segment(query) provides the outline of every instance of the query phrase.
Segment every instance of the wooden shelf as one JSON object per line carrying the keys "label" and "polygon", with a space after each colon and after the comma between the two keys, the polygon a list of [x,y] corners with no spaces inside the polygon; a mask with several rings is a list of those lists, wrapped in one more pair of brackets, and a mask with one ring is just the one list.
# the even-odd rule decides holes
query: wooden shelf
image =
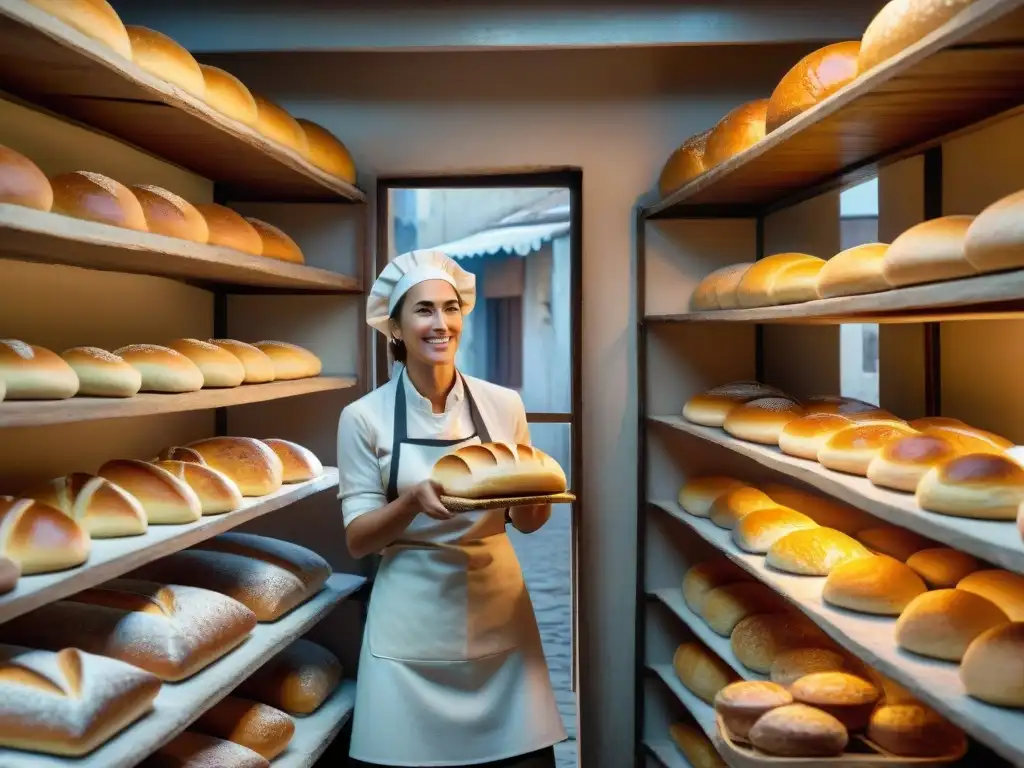
{"label": "wooden shelf", "polygon": [[912,323],[979,319],[1016,318],[1024,317],[1024,269],[1008,272],[987,274],[973,277],[895,289],[878,293],[818,300],[803,303],[759,308],[689,312],[647,316],[644,321],[665,323],[728,322],[738,323],[837,324],[851,322]]}
{"label": "wooden shelf", "polygon": [[361,284],[355,277],[274,259],[249,255],[229,248],[207,245],[161,235],[131,230],[8,204],[0,204],[0,253],[3,257],[99,270],[152,275],[205,285],[210,284],[324,293],[352,293],[361,291]]}
{"label": "wooden shelf", "polygon": [[355,705],[356,681],[345,680],[336,692],[328,699],[312,714],[304,717],[294,716],[295,733],[287,749],[273,761],[273,768],[312,768],[344,727],[352,715]]}
{"label": "wooden shelf", "polygon": [[153,76],[118,54],[23,0],[0,0],[0,87],[97,128],[222,184],[229,200],[254,199],[281,201],[365,201],[365,195],[353,186],[317,168],[290,149],[266,139],[252,129],[217,112],[179,88]]}
{"label": "wooden shelf", "polygon": [[274,494],[257,498],[245,498],[241,509],[221,515],[203,517],[198,522],[182,525],[151,525],[145,534],[131,537],[93,540],[89,560],[79,567],[60,572],[20,577],[14,590],[0,597],[0,623],[52,602],[120,576],[155,560],[194,545],[252,520],[280,509],[312,495],[338,486],[338,469],[327,466],[320,478],[304,483],[284,486]]}
{"label": "wooden shelf", "polygon": [[683,685],[676,675],[671,664],[649,664],[647,668],[656,674],[674,694],[691,714],[696,722],[709,738],[713,741],[717,732],[717,725],[714,709],[699,698]]}
{"label": "wooden shelf", "polygon": [[205,389],[185,394],[164,394],[142,393],[128,399],[79,397],[56,401],[0,401],[0,428],[34,427],[93,420],[135,417],[236,406],[349,388],[356,385],[356,378],[322,376],[313,378],[248,385],[223,389]]}
{"label": "wooden shelf", "polygon": [[274,654],[305,633],[327,615],[335,606],[360,587],[364,581],[363,577],[347,574],[333,574],[319,594],[274,623],[259,624],[243,644],[190,679],[179,683],[165,683],[155,702],[153,711],[85,758],[71,758],[45,755],[0,748],[0,764],[7,768],[130,768],[183,731],[202,714],[226,696]]}
{"label": "wooden shelf", "polygon": [[650,421],[693,435],[747,457],[766,467],[803,482],[886,521],[1016,572],[1024,573],[1024,542],[1013,521],[980,520],[942,515],[919,509],[913,495],[878,488],[866,479],[829,470],[812,461],[789,456],[777,448],[737,440],[721,430],[693,424],[680,417],[652,417]]}
{"label": "wooden shelf", "polygon": [[820,598],[825,578],[798,576],[767,568],[764,557],[743,552],[734,545],[729,531],[717,527],[708,519],[694,517],[686,513],[674,501],[652,501],[651,505],[666,512],[687,526],[756,578],[788,599],[835,640],[882,674],[893,679],[969,733],[1016,764],[1024,763],[1024,712],[991,706],[966,695],[960,680],[958,664],[933,660],[897,649],[894,638],[895,618],[873,616],[831,607]]}
{"label": "wooden shelf", "polygon": [[944,25],[810,110],[776,130],[759,143],[680,188],[644,211],[648,217],[682,216],[699,206],[747,209],[751,214],[814,190],[856,181],[875,174],[880,163],[900,158],[954,132],[1019,106],[1024,100],[1024,46],[1024,13],[1022,0],[978,0]]}
{"label": "wooden shelf", "polygon": [[661,740],[659,741],[645,741],[644,746],[648,752],[666,768],[693,768],[690,764],[670,740]]}

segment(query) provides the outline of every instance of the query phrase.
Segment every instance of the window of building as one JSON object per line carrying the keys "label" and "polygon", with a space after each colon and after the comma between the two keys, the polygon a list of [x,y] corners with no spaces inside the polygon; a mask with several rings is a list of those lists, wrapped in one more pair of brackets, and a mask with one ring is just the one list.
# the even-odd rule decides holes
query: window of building
{"label": "window of building", "polygon": [[507,296],[509,297],[487,299],[486,307],[488,315],[487,322],[487,379],[494,383],[510,388],[519,389],[523,386],[523,331],[522,296]]}

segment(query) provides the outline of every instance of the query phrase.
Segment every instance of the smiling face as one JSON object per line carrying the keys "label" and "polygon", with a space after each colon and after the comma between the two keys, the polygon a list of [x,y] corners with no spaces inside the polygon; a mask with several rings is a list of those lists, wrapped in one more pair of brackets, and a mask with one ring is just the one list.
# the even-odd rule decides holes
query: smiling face
{"label": "smiling face", "polygon": [[408,360],[432,366],[453,365],[463,324],[462,308],[456,291],[450,284],[442,280],[427,280],[412,287],[405,295],[397,319],[391,319],[391,329],[393,337],[404,342]]}

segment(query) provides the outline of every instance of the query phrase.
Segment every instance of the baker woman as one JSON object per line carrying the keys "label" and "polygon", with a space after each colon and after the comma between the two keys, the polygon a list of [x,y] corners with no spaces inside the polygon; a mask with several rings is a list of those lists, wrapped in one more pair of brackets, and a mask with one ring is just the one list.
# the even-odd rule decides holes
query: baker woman
{"label": "baker woman", "polygon": [[349,550],[357,558],[380,552],[383,556],[373,586],[360,659],[350,756],[363,764],[387,766],[500,766],[504,768],[554,768],[553,745],[567,738],[554,697],[530,598],[505,525],[510,524],[526,534],[539,529],[550,516],[550,505],[452,514],[439,502],[440,487],[429,479],[433,464],[443,455],[467,444],[492,441],[530,444],[524,406],[517,392],[457,372],[455,360],[464,318],[475,306],[475,278],[440,250],[421,250],[401,255],[389,263],[372,286],[367,305],[367,323],[387,336],[396,364],[391,380],[347,407],[341,414],[338,436],[339,490]]}

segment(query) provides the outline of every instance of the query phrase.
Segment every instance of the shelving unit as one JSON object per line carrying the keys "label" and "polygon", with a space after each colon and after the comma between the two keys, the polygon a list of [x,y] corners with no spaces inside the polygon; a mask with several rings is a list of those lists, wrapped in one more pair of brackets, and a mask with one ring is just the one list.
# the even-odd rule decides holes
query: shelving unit
{"label": "shelving unit", "polygon": [[294,718],[296,727],[295,733],[286,750],[273,761],[274,768],[311,768],[350,719],[354,708],[356,683],[352,681],[345,681],[332,696],[325,701],[315,712],[308,716]]}

